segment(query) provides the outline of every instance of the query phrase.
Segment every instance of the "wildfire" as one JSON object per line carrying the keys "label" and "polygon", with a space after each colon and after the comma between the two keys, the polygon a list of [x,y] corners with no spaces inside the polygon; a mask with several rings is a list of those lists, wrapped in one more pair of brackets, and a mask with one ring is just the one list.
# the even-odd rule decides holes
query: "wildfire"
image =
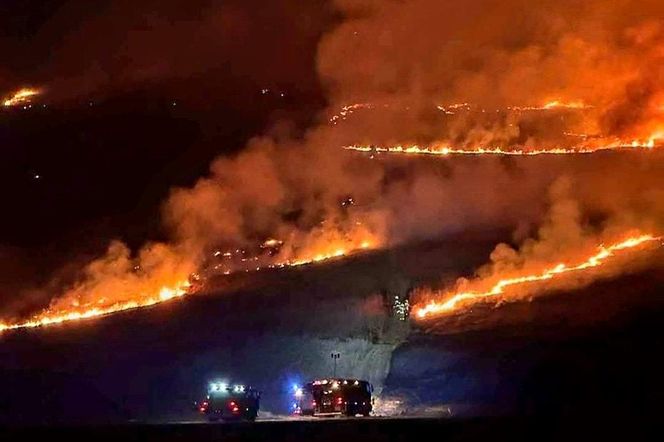
{"label": "wildfire", "polygon": [[551,268],[535,274],[503,279],[500,280],[487,291],[483,292],[466,292],[453,294],[450,298],[444,301],[432,301],[417,310],[417,318],[423,319],[429,316],[442,314],[451,312],[458,308],[460,304],[466,305],[503,294],[507,288],[552,279],[566,273],[577,272],[600,266],[609,258],[620,252],[635,248],[643,244],[661,241],[662,237],[658,237],[648,234],[632,237],[620,242],[607,246],[601,245],[596,253],[585,260],[575,264],[561,263]]}
{"label": "wildfire", "polygon": [[40,91],[36,89],[28,88],[23,88],[4,100],[3,105],[6,107],[10,107],[23,104],[30,103],[32,98],[40,93]]}
{"label": "wildfire", "polygon": [[662,140],[664,140],[664,129],[663,129],[653,133],[649,138],[647,142],[647,147],[653,147]]}
{"label": "wildfire", "polygon": [[562,109],[589,109],[594,107],[579,100],[567,101],[557,99],[547,102],[540,106],[509,106],[507,109],[517,111],[542,111]]}
{"label": "wildfire", "polygon": [[471,104],[463,102],[465,103],[456,103],[448,105],[437,105],[436,108],[441,111],[448,115],[454,115],[458,110],[462,110],[469,111],[471,108]]}
{"label": "wildfire", "polygon": [[[519,112],[532,111],[549,111],[565,109],[576,110],[592,109],[594,106],[587,104],[580,100],[573,100],[567,101],[560,99],[555,99],[539,105],[525,106],[507,106],[506,108],[494,109],[496,111],[506,110]],[[355,103],[342,106],[338,112],[328,119],[331,124],[336,125],[341,121],[345,120],[357,110],[364,109],[374,109],[378,107],[375,103]],[[448,115],[455,115],[457,112],[464,111],[468,112],[476,109],[484,113],[488,110],[465,102],[460,103],[444,104],[439,104],[434,107],[440,111]],[[384,104],[382,108],[389,108],[389,104]]]}
{"label": "wildfire", "polygon": [[104,316],[114,313],[150,306],[160,303],[183,297],[190,293],[191,285],[190,281],[182,281],[172,287],[163,287],[151,296],[146,297],[138,295],[135,300],[117,303],[106,307],[74,308],[70,311],[64,311],[60,310],[54,311],[47,309],[41,313],[26,321],[12,324],[0,323],[0,332],[10,330],[39,327]]}
{"label": "wildfire", "polygon": [[[278,252],[274,255],[259,255],[248,257],[243,249],[237,249],[224,252],[218,250],[213,253],[213,257],[220,259],[220,263],[213,266],[215,271],[228,275],[244,271],[245,273],[270,269],[280,269],[290,267],[298,267],[350,256],[360,252],[376,248],[380,243],[375,237],[367,235],[361,238],[339,239],[323,243],[297,253],[289,258],[279,258]],[[281,247],[285,242],[275,239],[268,239],[260,245],[261,250],[270,247]],[[240,263],[236,262],[239,258]]]}
{"label": "wildfire", "polygon": [[[327,260],[341,257],[346,256],[357,251],[356,249],[349,250],[344,248],[340,248],[328,253],[321,253],[314,256],[310,258],[300,259],[292,261],[288,261],[283,265],[293,267],[316,263]],[[359,246],[359,249],[362,250],[370,249],[372,246],[372,242],[367,240],[362,242]]]}
{"label": "wildfire", "polygon": [[[124,301],[101,307],[88,304],[82,306],[78,305],[72,305],[65,307],[49,308],[25,321],[12,323],[0,322],[0,333],[10,330],[41,327],[99,317],[130,310],[152,306],[161,303],[185,297],[195,291],[190,281],[181,281],[171,286],[164,286],[156,290],[153,294],[138,293],[130,300]],[[348,256],[361,250],[365,250],[375,247],[376,242],[372,239],[366,239],[358,243],[330,244],[311,255],[303,253],[299,258],[245,269],[245,272],[276,268],[295,267],[322,262],[328,260]],[[274,239],[268,239],[260,246],[277,246],[284,242]],[[212,256],[228,258],[233,256],[232,252],[215,251]],[[105,298],[101,295],[96,298],[100,304],[105,304]],[[242,271],[237,269],[223,272],[225,274],[237,273]],[[254,260],[243,258],[245,262]],[[237,249],[238,254],[241,249]]]}
{"label": "wildfire", "polygon": [[345,150],[369,153],[381,153],[411,155],[426,155],[437,156],[460,155],[486,155],[519,156],[554,155],[587,154],[602,151],[628,149],[641,149],[646,150],[653,149],[660,138],[652,136],[645,140],[636,140],[628,141],[616,140],[602,144],[596,144],[573,147],[553,147],[549,148],[537,147],[515,148],[488,147],[480,146],[469,148],[456,148],[445,144],[427,146],[411,145],[378,146],[368,145],[354,145],[342,146]]}
{"label": "wildfire", "polygon": [[[465,147],[456,147],[446,142],[434,143],[430,145],[405,144],[385,145],[366,145],[358,144],[342,146],[347,150],[371,153],[380,153],[441,156],[452,155],[489,155],[522,156],[584,154],[610,150],[641,149],[645,150],[654,148],[664,140],[664,131],[661,127],[650,134],[646,133],[632,139],[623,139],[615,137],[607,137],[600,134],[592,134],[564,132],[565,136],[578,139],[568,145],[545,147],[533,145],[529,146],[511,146],[507,147],[480,145]],[[448,115],[454,115],[459,112],[467,112],[478,111],[483,113],[492,112],[515,112],[569,110],[587,110],[596,107],[581,100],[573,100],[555,99],[539,105],[523,106],[511,106],[489,110],[465,102],[442,105],[435,105],[438,110]],[[354,111],[361,109],[373,110],[379,107],[372,103],[357,103],[344,106],[330,119],[330,123],[335,125],[351,116]],[[390,108],[385,103],[382,108]]]}
{"label": "wildfire", "polygon": [[329,122],[334,125],[338,124],[340,121],[344,120],[355,111],[361,109],[371,109],[375,106],[371,103],[356,103],[354,104],[346,105],[342,106],[339,112],[331,117],[330,116]]}

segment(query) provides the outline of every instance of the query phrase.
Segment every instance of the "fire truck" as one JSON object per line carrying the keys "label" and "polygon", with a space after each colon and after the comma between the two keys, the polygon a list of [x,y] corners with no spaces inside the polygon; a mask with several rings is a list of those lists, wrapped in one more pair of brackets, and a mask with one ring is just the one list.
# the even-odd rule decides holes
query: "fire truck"
{"label": "fire truck", "polygon": [[373,386],[365,380],[353,379],[319,379],[307,383],[302,386],[294,386],[293,414],[298,415],[320,416],[329,415],[337,415],[354,416],[359,415],[368,416],[372,410],[372,398]]}
{"label": "fire truck", "polygon": [[208,420],[212,422],[221,420],[226,421],[237,421],[241,420],[250,421],[254,421],[258,414],[260,398],[260,392],[248,386],[242,385],[231,385],[221,382],[213,382],[209,384],[208,393],[205,400],[201,401],[198,406],[198,411],[207,416]]}

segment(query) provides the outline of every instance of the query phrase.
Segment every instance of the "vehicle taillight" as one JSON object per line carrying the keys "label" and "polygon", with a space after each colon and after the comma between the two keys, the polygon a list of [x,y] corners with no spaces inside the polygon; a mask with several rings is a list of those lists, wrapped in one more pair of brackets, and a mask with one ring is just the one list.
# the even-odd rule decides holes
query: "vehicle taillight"
{"label": "vehicle taillight", "polygon": [[337,400],[337,404],[340,405],[343,403],[343,399],[342,397],[338,397]]}
{"label": "vehicle taillight", "polygon": [[312,406],[316,407],[314,406],[316,406],[316,402],[314,399],[312,402]]}
{"label": "vehicle taillight", "polygon": [[240,411],[235,401],[231,401],[229,404],[229,407],[233,413]]}

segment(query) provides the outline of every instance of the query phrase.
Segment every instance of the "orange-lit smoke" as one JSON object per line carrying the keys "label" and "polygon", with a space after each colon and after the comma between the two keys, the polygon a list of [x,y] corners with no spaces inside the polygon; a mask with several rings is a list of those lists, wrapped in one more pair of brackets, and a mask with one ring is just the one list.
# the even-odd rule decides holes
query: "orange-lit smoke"
{"label": "orange-lit smoke", "polygon": [[0,322],[0,332],[4,329],[29,328],[101,316],[116,312],[144,307],[182,297],[191,290],[190,274],[196,269],[194,263],[185,255],[165,244],[155,243],[146,245],[137,256],[133,256],[127,246],[119,242],[112,242],[107,252],[102,258],[92,261],[81,272],[78,282],[60,296],[54,298],[46,309],[26,319]]}
{"label": "orange-lit smoke", "polygon": [[591,134],[604,140],[598,145],[628,144],[648,145],[662,127],[664,44],[664,4],[655,0],[630,0],[608,4],[599,0],[584,2],[583,7],[571,0],[547,1],[526,7],[519,1],[480,0],[441,2],[434,0],[416,0],[408,2],[351,2],[339,0],[338,5],[347,20],[322,40],[318,68],[337,110],[350,103],[361,103],[372,111],[345,113],[341,143],[348,146],[419,146],[432,150],[436,146],[468,150],[479,148],[487,150],[533,147],[537,150],[568,147],[561,133]]}
{"label": "orange-lit smoke", "polygon": [[[451,141],[432,142],[425,145],[416,143],[387,145],[363,144],[354,144],[343,146],[345,150],[369,153],[385,153],[407,155],[431,155],[436,156],[459,155],[487,155],[528,156],[548,154],[562,155],[567,154],[583,154],[611,150],[644,150],[656,148],[664,141],[664,130],[660,124],[650,131],[640,134],[639,138],[625,139],[594,134],[579,133],[564,131],[556,137],[553,133],[548,134],[558,141],[542,141],[541,145],[535,144],[536,140],[528,141],[534,144],[510,144],[504,139],[492,144],[472,144],[462,141],[460,146]],[[579,101],[566,102],[554,99],[539,106],[511,106],[493,111],[480,108],[479,113],[492,115],[493,112],[506,113],[512,115],[525,113],[540,112],[544,115],[548,112],[554,112],[562,110],[574,110],[580,115],[584,115],[584,111],[594,107]],[[448,116],[467,115],[478,108],[467,103],[446,105],[437,105],[436,108]],[[334,125],[350,117],[355,109],[375,110],[376,106],[369,104],[355,104],[346,106],[330,120]],[[542,117],[536,115],[529,117],[533,122]],[[661,119],[664,126],[664,113]]]}
{"label": "orange-lit smoke", "polygon": [[[573,190],[573,183],[567,178],[560,178],[549,189],[550,205],[548,213],[538,230],[537,237],[524,240],[517,251],[506,244],[499,244],[491,254],[491,263],[478,270],[476,278],[469,280],[461,278],[454,289],[442,290],[423,288],[418,293],[419,300],[415,316],[420,319],[463,309],[478,303],[492,300],[501,301],[512,301],[534,296],[558,288],[575,288],[589,283],[598,278],[617,275],[636,266],[626,258],[640,257],[640,252],[662,246],[662,237],[652,232],[645,232],[629,227],[635,223],[631,219],[627,225],[614,220],[599,231],[585,222],[582,209]],[[660,231],[657,222],[648,226]]]}
{"label": "orange-lit smoke", "polygon": [[[129,250],[123,243],[113,242],[105,256],[89,264],[85,269],[82,281],[72,289],[52,301],[48,308],[27,319],[8,322],[0,321],[0,331],[39,327],[94,318],[124,311],[147,307],[181,298],[196,292],[199,276],[194,262],[188,261],[185,254],[180,254],[163,244],[152,244],[142,249],[140,256],[132,258]],[[374,237],[365,236],[353,238],[329,237],[313,242],[292,258],[281,261],[277,258],[271,259],[261,266],[251,262],[242,267],[245,272],[273,268],[296,267],[345,257],[359,251],[371,249],[379,245]],[[231,266],[218,273],[230,274],[241,271],[240,266]]]}
{"label": "orange-lit smoke", "polygon": [[567,273],[579,273],[602,265],[609,259],[618,254],[644,248],[651,243],[662,245],[660,237],[656,237],[650,234],[644,234],[628,238],[622,241],[608,245],[600,245],[596,253],[580,261],[573,263],[560,263],[551,268],[547,268],[537,273],[510,277],[498,280],[489,290],[481,292],[471,291],[449,294],[424,293],[420,295],[429,298],[439,298],[439,300],[433,300],[420,307],[416,307],[416,315],[419,320],[429,317],[452,312],[461,308],[466,308],[475,303],[484,302],[489,298],[508,297],[511,289],[518,292],[520,287],[545,281],[565,278]]}

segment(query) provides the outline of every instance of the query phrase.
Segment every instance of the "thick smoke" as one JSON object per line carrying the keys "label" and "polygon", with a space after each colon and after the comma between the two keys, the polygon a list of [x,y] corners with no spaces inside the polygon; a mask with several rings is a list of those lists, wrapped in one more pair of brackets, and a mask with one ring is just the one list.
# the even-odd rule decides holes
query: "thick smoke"
{"label": "thick smoke", "polygon": [[[548,195],[550,202],[548,211],[535,235],[522,241],[518,248],[506,243],[498,244],[490,255],[490,262],[477,270],[473,279],[459,278],[454,286],[439,290],[428,287],[419,288],[415,296],[420,304],[424,304],[433,301],[439,302],[448,300],[460,293],[490,293],[500,281],[538,275],[562,265],[573,267],[587,262],[589,257],[596,256],[601,247],[619,243],[628,238],[640,238],[645,228],[652,232],[662,232],[662,223],[653,222],[653,218],[639,222],[619,217],[609,219],[607,224],[594,226],[584,214],[578,199],[574,195],[574,180],[564,175],[551,184]],[[657,250],[657,245],[651,246],[635,256],[619,257],[582,271],[569,273],[564,276],[529,283],[513,285],[500,295],[459,300],[452,308],[469,308],[477,302],[501,303],[530,299],[534,296],[558,290],[578,289],[600,278],[613,276],[637,270],[653,265],[653,258],[659,255],[648,253]]]}
{"label": "thick smoke", "polygon": [[[538,228],[537,240],[526,240],[517,251],[501,244],[492,255],[492,264],[480,272],[484,275],[545,262],[592,246],[627,229],[664,229],[664,158],[658,151],[603,155],[507,159],[495,158],[454,158],[447,160],[379,161],[341,151],[343,144],[450,140],[463,145],[498,142],[506,144],[545,140],[550,132],[577,131],[605,136],[647,138],[662,127],[662,63],[664,36],[661,26],[664,8],[660,1],[578,2],[569,0],[540,2],[483,0],[444,2],[434,0],[392,1],[340,1],[336,2],[344,20],[321,40],[317,65],[331,104],[319,123],[299,138],[270,135],[254,138],[238,156],[218,158],[211,166],[210,173],[190,188],[175,189],[164,205],[164,220],[172,239],[171,244],[150,244],[134,258],[125,246],[113,243],[107,256],[87,266],[78,286],[54,303],[56,307],[103,299],[112,303],[185,278],[219,247],[249,247],[274,236],[285,243],[273,261],[302,260],[341,249],[359,249],[366,241],[376,248],[471,229],[516,228],[521,239]],[[540,104],[553,100],[581,101],[593,107],[576,114],[531,115],[500,112],[491,109]],[[459,102],[473,103],[479,108],[444,123],[435,105]],[[348,103],[373,103],[373,109],[358,111],[337,126],[330,125],[327,118]]]}
{"label": "thick smoke", "polygon": [[368,201],[372,195],[380,193],[382,170],[365,161],[365,165],[340,156],[325,140],[285,141],[278,142],[269,138],[258,138],[251,141],[245,150],[235,158],[220,158],[212,164],[210,176],[202,179],[191,189],[175,189],[164,209],[166,222],[177,240],[198,255],[204,252],[210,253],[213,248],[252,247],[268,238],[277,238],[285,243],[272,262],[305,261],[320,255],[330,255],[342,250],[346,253],[351,250],[382,245],[385,235],[383,221],[374,211],[361,205],[343,205],[350,195],[357,201]]}
{"label": "thick smoke", "polygon": [[131,251],[123,243],[115,241],[111,243],[105,256],[88,264],[83,271],[81,282],[64,297],[54,300],[51,304],[51,309],[58,311],[82,307],[89,308],[102,307],[138,299],[159,298],[161,287],[178,288],[187,279],[189,274],[196,269],[188,255],[168,245],[158,243],[145,245],[136,257],[132,257]]}
{"label": "thick smoke", "polygon": [[[538,2],[483,0],[443,2],[433,0],[337,2],[347,18],[342,25],[322,40],[319,61],[319,71],[335,103],[371,102],[383,105],[384,114],[379,121],[365,114],[358,115],[354,124],[367,138],[354,141],[379,143],[429,141],[437,138],[468,143],[527,143],[527,121],[499,116],[493,125],[486,122],[487,114],[443,128],[439,118],[432,120],[431,110],[434,105],[469,102],[491,112],[511,106],[537,106],[555,100],[582,102],[594,107],[582,117],[568,122],[568,131],[626,137],[648,136],[661,124],[663,33],[664,4],[656,0],[594,1],[580,3],[572,0]],[[551,125],[551,121],[543,120],[541,124]]]}
{"label": "thick smoke", "polygon": [[[594,106],[589,116],[571,118],[572,123],[598,126],[626,100],[638,82],[654,84],[649,66],[661,56],[662,40],[654,16],[664,13],[658,2],[624,2],[608,7],[597,2],[580,6],[573,2],[551,2],[536,8],[524,2],[475,1],[468,3],[421,0],[410,2],[336,2],[345,20],[321,40],[318,61],[320,75],[329,92],[331,114],[348,103],[375,103],[370,111],[359,111],[332,129],[325,120],[299,140],[282,140],[267,136],[252,141],[244,154],[232,159],[221,159],[213,164],[211,176],[203,179],[192,189],[176,190],[166,207],[168,223],[183,241],[252,241],[278,232],[283,236],[308,234],[324,219],[366,223],[387,244],[478,226],[512,223],[541,216],[543,204],[537,199],[559,172],[574,166],[574,160],[555,160],[551,171],[540,161],[505,163],[498,160],[464,161],[440,167],[419,163],[401,167],[340,154],[338,147],[349,142],[415,138],[435,140],[442,123],[431,111],[436,103],[469,102],[485,107],[536,104],[555,99],[583,101]],[[449,124],[449,134],[453,139],[481,143],[497,139],[508,142],[520,139],[525,117],[507,114],[498,121],[481,113],[465,115]],[[653,92],[638,105],[644,118],[627,125],[632,128],[645,124],[652,116]],[[339,200],[351,194],[358,204],[349,212],[340,210]],[[602,124],[609,135],[621,135],[631,130]],[[561,117],[557,115],[530,124],[552,125]],[[602,180],[601,173],[580,170],[592,175],[582,180]],[[627,203],[630,197],[618,195],[614,199]],[[596,193],[587,197],[589,204],[598,197]],[[613,161],[603,160],[609,168]]]}

